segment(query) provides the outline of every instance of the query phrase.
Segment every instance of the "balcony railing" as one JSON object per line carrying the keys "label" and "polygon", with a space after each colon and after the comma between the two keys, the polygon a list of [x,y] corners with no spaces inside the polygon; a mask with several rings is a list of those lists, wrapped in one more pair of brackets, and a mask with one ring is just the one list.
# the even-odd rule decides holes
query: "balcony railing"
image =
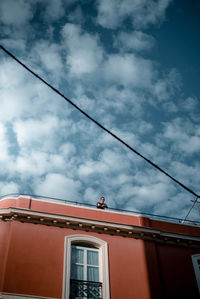
{"label": "balcony railing", "polygon": [[70,299],[81,299],[85,298],[90,299],[102,299],[102,283],[98,282],[84,281],[71,279],[70,282]]}

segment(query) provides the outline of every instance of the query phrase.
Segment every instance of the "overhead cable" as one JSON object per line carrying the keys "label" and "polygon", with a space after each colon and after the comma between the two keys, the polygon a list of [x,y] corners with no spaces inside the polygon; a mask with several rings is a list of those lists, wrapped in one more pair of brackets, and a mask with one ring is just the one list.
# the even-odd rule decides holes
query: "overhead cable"
{"label": "overhead cable", "polygon": [[195,196],[195,197],[200,198],[200,195],[197,194],[178,180],[172,176],[153,162],[141,154],[128,144],[112,132],[106,128],[92,117],[74,103],[64,95],[57,89],[50,84],[28,67],[18,59],[10,52],[5,48],[1,45],[0,44],[0,48],[8,55],[18,63],[29,72],[34,76],[37,78],[50,88],[56,93],[66,100],[69,103],[73,106],[86,117],[89,119],[103,130],[113,137],[133,152],[139,156],[155,168],[167,176],[177,184],[187,191]]}

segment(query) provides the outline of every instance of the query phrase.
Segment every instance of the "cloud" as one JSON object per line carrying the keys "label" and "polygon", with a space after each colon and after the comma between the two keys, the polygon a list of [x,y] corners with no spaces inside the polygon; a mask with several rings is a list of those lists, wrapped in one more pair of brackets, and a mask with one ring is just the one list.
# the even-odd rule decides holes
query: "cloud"
{"label": "cloud", "polygon": [[85,19],[85,17],[82,10],[80,6],[78,6],[69,14],[68,18],[71,23],[80,24],[84,23]]}
{"label": "cloud", "polygon": [[66,171],[67,167],[66,158],[64,159],[63,155],[55,154],[50,154],[37,150],[33,150],[29,152],[25,152],[18,155],[15,161],[15,165],[13,165],[13,170],[11,171],[23,180],[21,181],[26,180],[34,178],[32,177],[43,176],[52,171],[56,171],[61,173],[65,171]]}
{"label": "cloud", "polygon": [[9,160],[9,143],[7,137],[7,131],[5,126],[3,125],[5,124],[0,123],[0,163],[4,163],[4,162]]}
{"label": "cloud", "polygon": [[79,181],[72,180],[72,179],[60,174],[56,173],[51,173],[47,174],[43,181],[35,183],[35,192],[40,195],[62,198],[68,200],[80,201],[82,199],[79,192],[80,192],[81,184]]}
{"label": "cloud", "polygon": [[160,203],[170,197],[170,192],[169,186],[165,183],[156,182],[151,184],[146,185],[144,184],[141,186],[135,186],[131,184],[124,184],[121,188],[119,192],[119,196],[122,198],[127,198],[127,197],[132,199],[133,203],[136,208],[141,210],[148,209],[158,203]]}
{"label": "cloud", "polygon": [[131,32],[120,32],[118,36],[115,39],[114,45],[116,48],[120,48],[120,50],[125,51],[137,51],[148,50],[152,48],[154,46],[155,40],[153,37],[140,31],[135,31]]}
{"label": "cloud", "polygon": [[60,48],[57,44],[48,42],[43,40],[36,44],[34,51],[38,55],[40,60],[47,71],[50,71],[57,74],[57,76],[58,76],[57,72],[61,72],[62,68],[62,61],[60,53]]}
{"label": "cloud", "polygon": [[83,32],[80,26],[75,24],[67,23],[64,27],[62,33],[64,41],[64,44],[67,49],[68,53],[67,58],[67,65],[69,68],[71,75],[74,75],[78,77],[85,74],[94,72],[102,61],[103,57],[103,51],[99,43],[97,36],[94,36],[88,33]]}
{"label": "cloud", "polygon": [[0,74],[0,78],[1,98],[1,102],[0,117],[2,121],[10,121],[18,117],[23,117],[23,115],[27,115],[30,111],[31,101],[31,96],[35,94],[35,92],[29,76],[26,71],[14,62],[8,59],[4,59],[1,63]]}
{"label": "cloud", "polygon": [[49,22],[55,21],[59,19],[63,16],[65,12],[62,0],[50,0],[46,1],[42,0],[41,3],[42,4],[44,5],[44,10],[43,14],[45,18],[46,21]]}
{"label": "cloud", "polygon": [[99,191],[89,187],[88,189],[87,187],[84,193],[84,202],[88,204],[94,204],[92,205],[96,204],[101,196]]}
{"label": "cloud", "polygon": [[[137,150],[174,175],[196,189],[199,185],[199,161],[195,160],[199,152],[200,132],[198,117],[198,100],[194,97],[188,97],[182,100],[184,91],[178,70],[165,68],[157,62],[147,58],[148,52],[143,52],[151,49],[157,41],[148,33],[143,30],[152,24],[158,24],[164,20],[166,10],[171,1],[166,0],[116,0],[91,2],[88,6],[94,14],[90,13],[83,2],[67,1],[19,0],[16,15],[21,17],[17,21],[12,9],[8,10],[9,6],[16,7],[16,1],[0,1],[1,30],[3,38],[0,42],[8,47],[29,66],[96,119]],[[109,206],[126,209],[168,214],[183,213],[188,206],[189,197],[161,174],[154,170],[144,161],[86,119],[57,95],[2,53],[0,57],[0,86],[1,90],[0,129],[0,145],[1,187],[4,193],[16,192],[20,190],[95,204],[101,195],[104,195]],[[95,3],[97,3],[97,17],[95,13]]]}
{"label": "cloud", "polygon": [[199,161],[195,162],[191,162],[191,164],[187,164],[183,162],[179,161],[171,161],[170,168],[171,173],[173,174],[186,185],[190,187],[191,186],[193,186],[193,190],[195,188],[197,193],[199,193],[198,191],[198,187],[200,183],[200,179],[198,174],[200,165]]}
{"label": "cloud", "polygon": [[11,36],[8,38],[4,38],[0,39],[1,46],[2,44],[3,46],[11,51],[19,51],[21,54],[25,52],[26,48],[26,40],[23,38],[17,37],[15,36],[11,37]]}
{"label": "cloud", "polygon": [[153,86],[152,87],[152,92],[156,97],[159,101],[164,101],[168,100],[169,101],[171,97],[175,94],[176,91],[180,89],[181,85],[181,77],[179,72],[175,69],[171,69],[167,74],[163,74],[161,78],[157,80]]}
{"label": "cloud", "polygon": [[23,26],[27,24],[33,17],[33,14],[32,1],[22,0],[14,1],[16,0],[1,0],[0,3],[0,23],[10,26]]}
{"label": "cloud", "polygon": [[8,182],[4,182],[4,181],[0,183],[0,194],[1,196],[13,193],[19,193],[19,185],[16,183],[12,181]]}
{"label": "cloud", "polygon": [[97,161],[91,160],[85,161],[87,162],[80,164],[78,172],[80,177],[97,176],[111,175],[113,173],[122,171],[129,168],[129,164],[125,157],[125,155],[113,149],[112,150],[106,149],[105,148],[100,154]]}
{"label": "cloud", "polygon": [[184,111],[192,112],[193,111],[197,108],[198,104],[198,100],[197,99],[192,97],[189,97],[187,98],[181,102],[181,106]]}
{"label": "cloud", "polygon": [[185,120],[181,118],[177,118],[172,121],[172,122],[164,124],[164,137],[168,139],[168,141],[172,141],[172,149],[177,152],[184,154],[191,155],[200,150],[200,128],[198,125],[194,125],[190,120]]}
{"label": "cloud", "polygon": [[144,88],[144,87],[148,88],[151,86],[154,75],[154,71],[152,62],[148,60],[138,57],[133,54],[127,54],[123,55],[117,54],[111,54],[105,63],[104,68],[105,80],[117,84],[121,84],[125,86],[130,86],[140,88]]}
{"label": "cloud", "polygon": [[97,0],[97,12],[98,10],[97,20],[98,24],[106,28],[115,29],[121,26],[126,19],[130,19],[133,24],[134,28],[142,28],[146,27],[150,24],[155,24],[158,22],[163,20],[165,16],[165,12],[171,1],[172,0],[160,0],[156,1],[150,0],[109,0],[111,1],[103,0]]}

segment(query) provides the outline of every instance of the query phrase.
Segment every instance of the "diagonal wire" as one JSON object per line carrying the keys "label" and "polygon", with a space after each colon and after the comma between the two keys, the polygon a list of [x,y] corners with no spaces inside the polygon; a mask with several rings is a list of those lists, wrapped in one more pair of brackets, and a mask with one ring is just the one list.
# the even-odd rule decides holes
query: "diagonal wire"
{"label": "diagonal wire", "polygon": [[128,144],[112,132],[106,128],[92,117],[74,103],[63,94],[57,89],[50,84],[28,67],[18,59],[10,52],[5,48],[1,45],[0,44],[0,48],[8,55],[19,64],[34,76],[37,78],[50,88],[56,93],[66,100],[69,103],[76,108],[80,112],[89,119],[103,130],[113,137],[125,146],[130,150],[139,156],[155,168],[167,176],[177,184],[187,191],[195,196],[195,197],[200,198],[200,195],[199,195],[186,186],[168,173],[153,162],[141,154]]}
{"label": "diagonal wire", "polygon": [[189,215],[193,208],[197,202],[198,201],[198,197],[197,196],[195,200],[194,200],[192,205],[185,217],[182,221],[182,223],[184,223]]}

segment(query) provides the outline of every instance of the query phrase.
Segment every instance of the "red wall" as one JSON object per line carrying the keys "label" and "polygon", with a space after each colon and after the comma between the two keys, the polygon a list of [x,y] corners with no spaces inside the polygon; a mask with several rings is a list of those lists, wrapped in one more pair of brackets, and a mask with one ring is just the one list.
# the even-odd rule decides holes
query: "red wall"
{"label": "red wall", "polygon": [[200,250],[194,250],[187,248],[172,247],[165,245],[157,245],[157,254],[160,267],[160,276],[162,280],[162,284],[163,292],[167,298],[189,298],[194,299],[199,297],[198,289],[193,267],[191,256],[198,253],[200,254]]}
{"label": "red wall", "polygon": [[9,223],[1,222],[0,225],[0,266],[0,291],[2,290],[4,281],[4,276],[6,264],[8,249],[9,241],[10,229],[11,227]]}
{"label": "red wall", "polygon": [[[83,234],[88,234],[81,231],[33,224],[22,223],[15,221],[9,224],[7,222],[6,225],[12,225],[12,230],[6,265],[4,285],[1,291],[11,293],[25,294],[48,297],[62,298],[62,283],[64,256],[64,239],[66,235]],[[109,248],[110,288],[111,294],[111,298],[117,299],[126,298],[126,299],[141,298],[150,299],[148,276],[146,265],[144,248],[142,240],[137,240],[115,236],[106,235],[95,233],[89,233],[92,235],[108,242]]]}
{"label": "red wall", "polygon": [[[192,264],[191,255],[200,252],[199,250],[171,245],[164,245],[150,241],[144,241],[140,239],[128,238],[119,236],[82,231],[30,223],[22,223],[18,221],[0,222],[0,291],[4,292],[40,296],[58,298],[62,298],[64,255],[64,244],[65,236],[77,234],[88,234],[104,240],[108,243],[110,284],[111,299],[131,299],[190,298],[192,299],[199,298],[197,285]],[[20,200],[7,200],[4,204],[0,201],[0,208],[6,208],[10,206],[41,211],[80,217],[127,224],[150,227],[166,231],[186,233],[192,235],[199,235],[199,228],[185,226],[150,220],[146,218],[123,215],[106,211],[93,210],[33,201],[32,202],[28,199],[23,198]]]}

